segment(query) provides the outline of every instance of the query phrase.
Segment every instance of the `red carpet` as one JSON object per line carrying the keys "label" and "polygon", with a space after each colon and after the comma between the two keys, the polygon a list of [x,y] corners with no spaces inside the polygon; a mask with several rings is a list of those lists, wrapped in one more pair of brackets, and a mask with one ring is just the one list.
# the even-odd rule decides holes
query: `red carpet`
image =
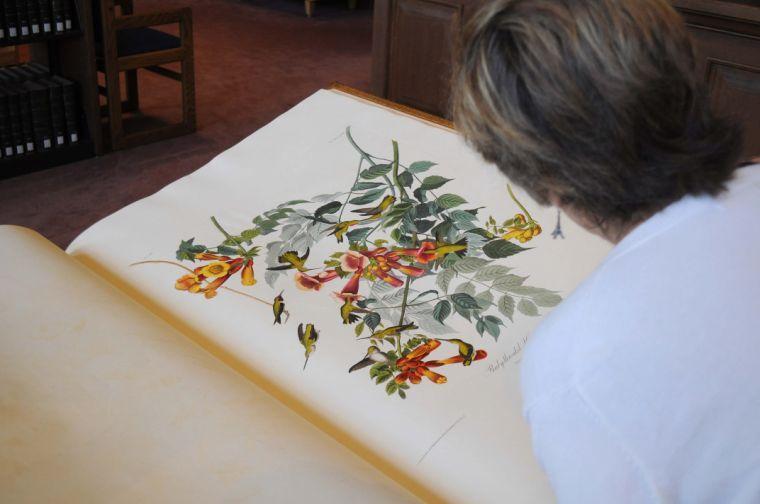
{"label": "red carpet", "polygon": [[[220,152],[228,148],[317,90],[337,81],[362,89],[369,87],[371,60],[371,5],[360,2],[357,10],[349,11],[343,1],[321,1],[317,3],[315,17],[307,19],[300,0],[135,0],[137,12],[192,5],[194,24],[198,129],[196,134],[106,155],[102,157],[0,181],[0,223],[21,225],[33,228],[63,248],[79,233],[98,220],[136,200],[152,194],[167,184],[199,168]],[[141,107],[145,113],[165,115],[171,108],[167,104],[179,104],[179,86],[172,81],[147,74],[140,77]]]}

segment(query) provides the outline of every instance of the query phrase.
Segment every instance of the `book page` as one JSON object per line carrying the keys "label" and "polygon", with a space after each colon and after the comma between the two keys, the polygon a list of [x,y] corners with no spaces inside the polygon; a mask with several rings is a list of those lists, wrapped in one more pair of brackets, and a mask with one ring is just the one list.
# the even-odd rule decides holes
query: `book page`
{"label": "book page", "polygon": [[416,502],[411,494],[167,325],[37,234],[22,228],[0,225],[0,262],[5,266],[0,276],[7,289],[0,301],[0,318],[3,322],[0,338],[0,493],[4,502],[312,502]]}
{"label": "book page", "polygon": [[532,454],[529,431],[522,418],[518,376],[521,352],[534,326],[600,262],[610,246],[561,217],[554,208],[542,208],[516,187],[509,195],[505,177],[465,146],[456,133],[336,92],[322,90],[192,174],[101,221],[77,238],[68,252],[109,279],[219,357],[420,496],[431,501],[470,502],[551,502],[550,487]]}

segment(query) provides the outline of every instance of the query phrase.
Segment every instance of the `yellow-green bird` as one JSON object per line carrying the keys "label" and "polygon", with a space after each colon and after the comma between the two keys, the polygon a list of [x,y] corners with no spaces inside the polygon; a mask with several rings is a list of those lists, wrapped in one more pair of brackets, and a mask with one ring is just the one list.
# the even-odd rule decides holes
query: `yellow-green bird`
{"label": "yellow-green bird", "polygon": [[294,268],[301,272],[306,271],[305,263],[309,256],[310,249],[308,248],[303,256],[299,256],[297,251],[287,251],[278,257],[278,262],[284,265],[283,266],[271,267],[266,269],[273,271],[286,270]]}
{"label": "yellow-green bird", "polygon": [[353,312],[365,313],[369,313],[369,310],[364,309],[360,308],[352,303],[350,299],[346,299],[346,300],[340,309],[341,319],[342,317],[343,324],[352,324],[358,321],[360,317]]}
{"label": "yellow-green bird", "polygon": [[298,327],[298,336],[300,342],[305,349],[305,362],[303,368],[304,370],[306,366],[310,356],[316,349],[316,345],[319,335],[312,323],[307,323],[304,329],[303,323],[300,323]]}
{"label": "yellow-green bird", "polygon": [[387,354],[383,352],[376,346],[372,344],[368,349],[366,354],[364,358],[349,368],[349,373],[369,366],[379,362],[387,362],[389,359]]}
{"label": "yellow-green bird", "polygon": [[333,230],[329,235],[334,235],[339,243],[342,243],[344,235],[349,229],[351,227],[357,224],[359,224],[360,220],[352,220],[336,223]]}
{"label": "yellow-green bird", "polygon": [[282,324],[281,316],[284,311],[285,307],[284,299],[282,295],[284,291],[282,291],[274,298],[273,302],[274,324]]}
{"label": "yellow-green bird", "polygon": [[385,196],[377,206],[373,207],[363,208],[354,210],[352,211],[368,218],[364,220],[369,220],[374,219],[378,217],[389,207],[395,202],[396,198],[391,195],[387,195],[389,196]]}
{"label": "yellow-green bird", "polygon": [[460,339],[438,339],[441,341],[446,341],[450,343],[454,344],[458,346],[458,351],[460,356],[464,359],[462,363],[465,366],[469,366],[474,358],[475,353],[473,345],[469,344]]}
{"label": "yellow-green bird", "polygon": [[409,323],[411,324],[392,326],[376,332],[371,335],[370,338],[383,338],[388,337],[395,336],[404,331],[409,330],[413,330],[419,328],[413,323]]}

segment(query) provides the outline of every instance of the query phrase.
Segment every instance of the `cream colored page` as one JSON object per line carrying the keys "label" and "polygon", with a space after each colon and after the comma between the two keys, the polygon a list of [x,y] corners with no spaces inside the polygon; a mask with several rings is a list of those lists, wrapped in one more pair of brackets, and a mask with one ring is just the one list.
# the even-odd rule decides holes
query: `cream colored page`
{"label": "cream colored page", "polygon": [[414,502],[409,493],[241,376],[231,370],[38,235],[22,228],[2,226],[0,230],[0,263],[6,265],[0,275],[3,285],[10,286],[0,301],[0,495],[2,502],[355,502]]}
{"label": "cream colored page", "polygon": [[[320,91],[189,176],[101,221],[74,241],[69,252],[157,310],[232,365],[275,388],[275,393],[350,447],[428,499],[455,502],[546,502],[552,500],[550,488],[532,454],[529,432],[521,416],[518,369],[521,348],[540,318],[517,313],[498,339],[478,336],[469,324],[454,325],[461,335],[488,353],[488,357],[467,367],[450,365],[438,369],[449,381],[439,385],[426,380],[410,388],[407,400],[387,396],[383,387],[370,382],[366,369],[349,374],[347,369],[364,355],[368,344],[355,338],[353,327],[340,324],[339,304],[329,296],[346,282],[336,281],[317,293],[296,290],[292,272],[271,288],[264,283],[265,256],[257,258],[255,268],[259,283],[252,287],[241,286],[239,275],[226,285],[269,301],[283,289],[290,318],[283,326],[272,326],[272,308],[223,289],[211,300],[174,289],[174,281],[184,272],[169,264],[129,265],[140,261],[173,260],[179,241],[194,237],[195,243],[218,244],[223,238],[208,218],[214,215],[226,229],[238,231],[250,227],[252,217],[287,200],[347,190],[353,184],[358,158],[343,132],[350,125],[357,142],[368,152],[390,157],[392,138],[399,141],[402,164],[424,159],[439,163],[431,173],[453,179],[444,190],[464,196],[472,207],[488,207],[481,212],[503,220],[519,211],[506,194],[506,180],[466,147],[457,134],[334,92]],[[530,277],[530,285],[550,288],[566,295],[597,265],[610,247],[566,220],[562,222],[565,239],[551,239],[557,211],[540,208],[520,191],[516,192],[545,230],[527,245],[535,248],[507,259],[515,274]],[[297,335],[298,323],[314,323],[321,333],[317,349],[303,370],[304,352]],[[309,266],[318,267],[331,253],[348,248],[330,236],[311,248]],[[434,358],[457,354],[447,342]],[[271,239],[267,234],[255,242],[264,245]]]}

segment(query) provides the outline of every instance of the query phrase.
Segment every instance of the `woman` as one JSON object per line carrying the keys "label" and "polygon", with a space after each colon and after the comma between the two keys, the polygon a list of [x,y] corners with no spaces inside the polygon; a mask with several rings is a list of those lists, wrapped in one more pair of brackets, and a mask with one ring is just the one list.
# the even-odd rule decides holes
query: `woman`
{"label": "woman", "polygon": [[617,244],[607,259],[534,333],[525,354],[522,371],[525,414],[531,426],[535,450],[561,502],[760,502],[760,187],[759,166],[736,169],[741,149],[740,133],[734,125],[714,116],[695,72],[695,56],[682,20],[666,0],[502,0],[490,3],[470,24],[455,81],[455,121],[471,145],[541,203],[557,205],[579,224]]}

